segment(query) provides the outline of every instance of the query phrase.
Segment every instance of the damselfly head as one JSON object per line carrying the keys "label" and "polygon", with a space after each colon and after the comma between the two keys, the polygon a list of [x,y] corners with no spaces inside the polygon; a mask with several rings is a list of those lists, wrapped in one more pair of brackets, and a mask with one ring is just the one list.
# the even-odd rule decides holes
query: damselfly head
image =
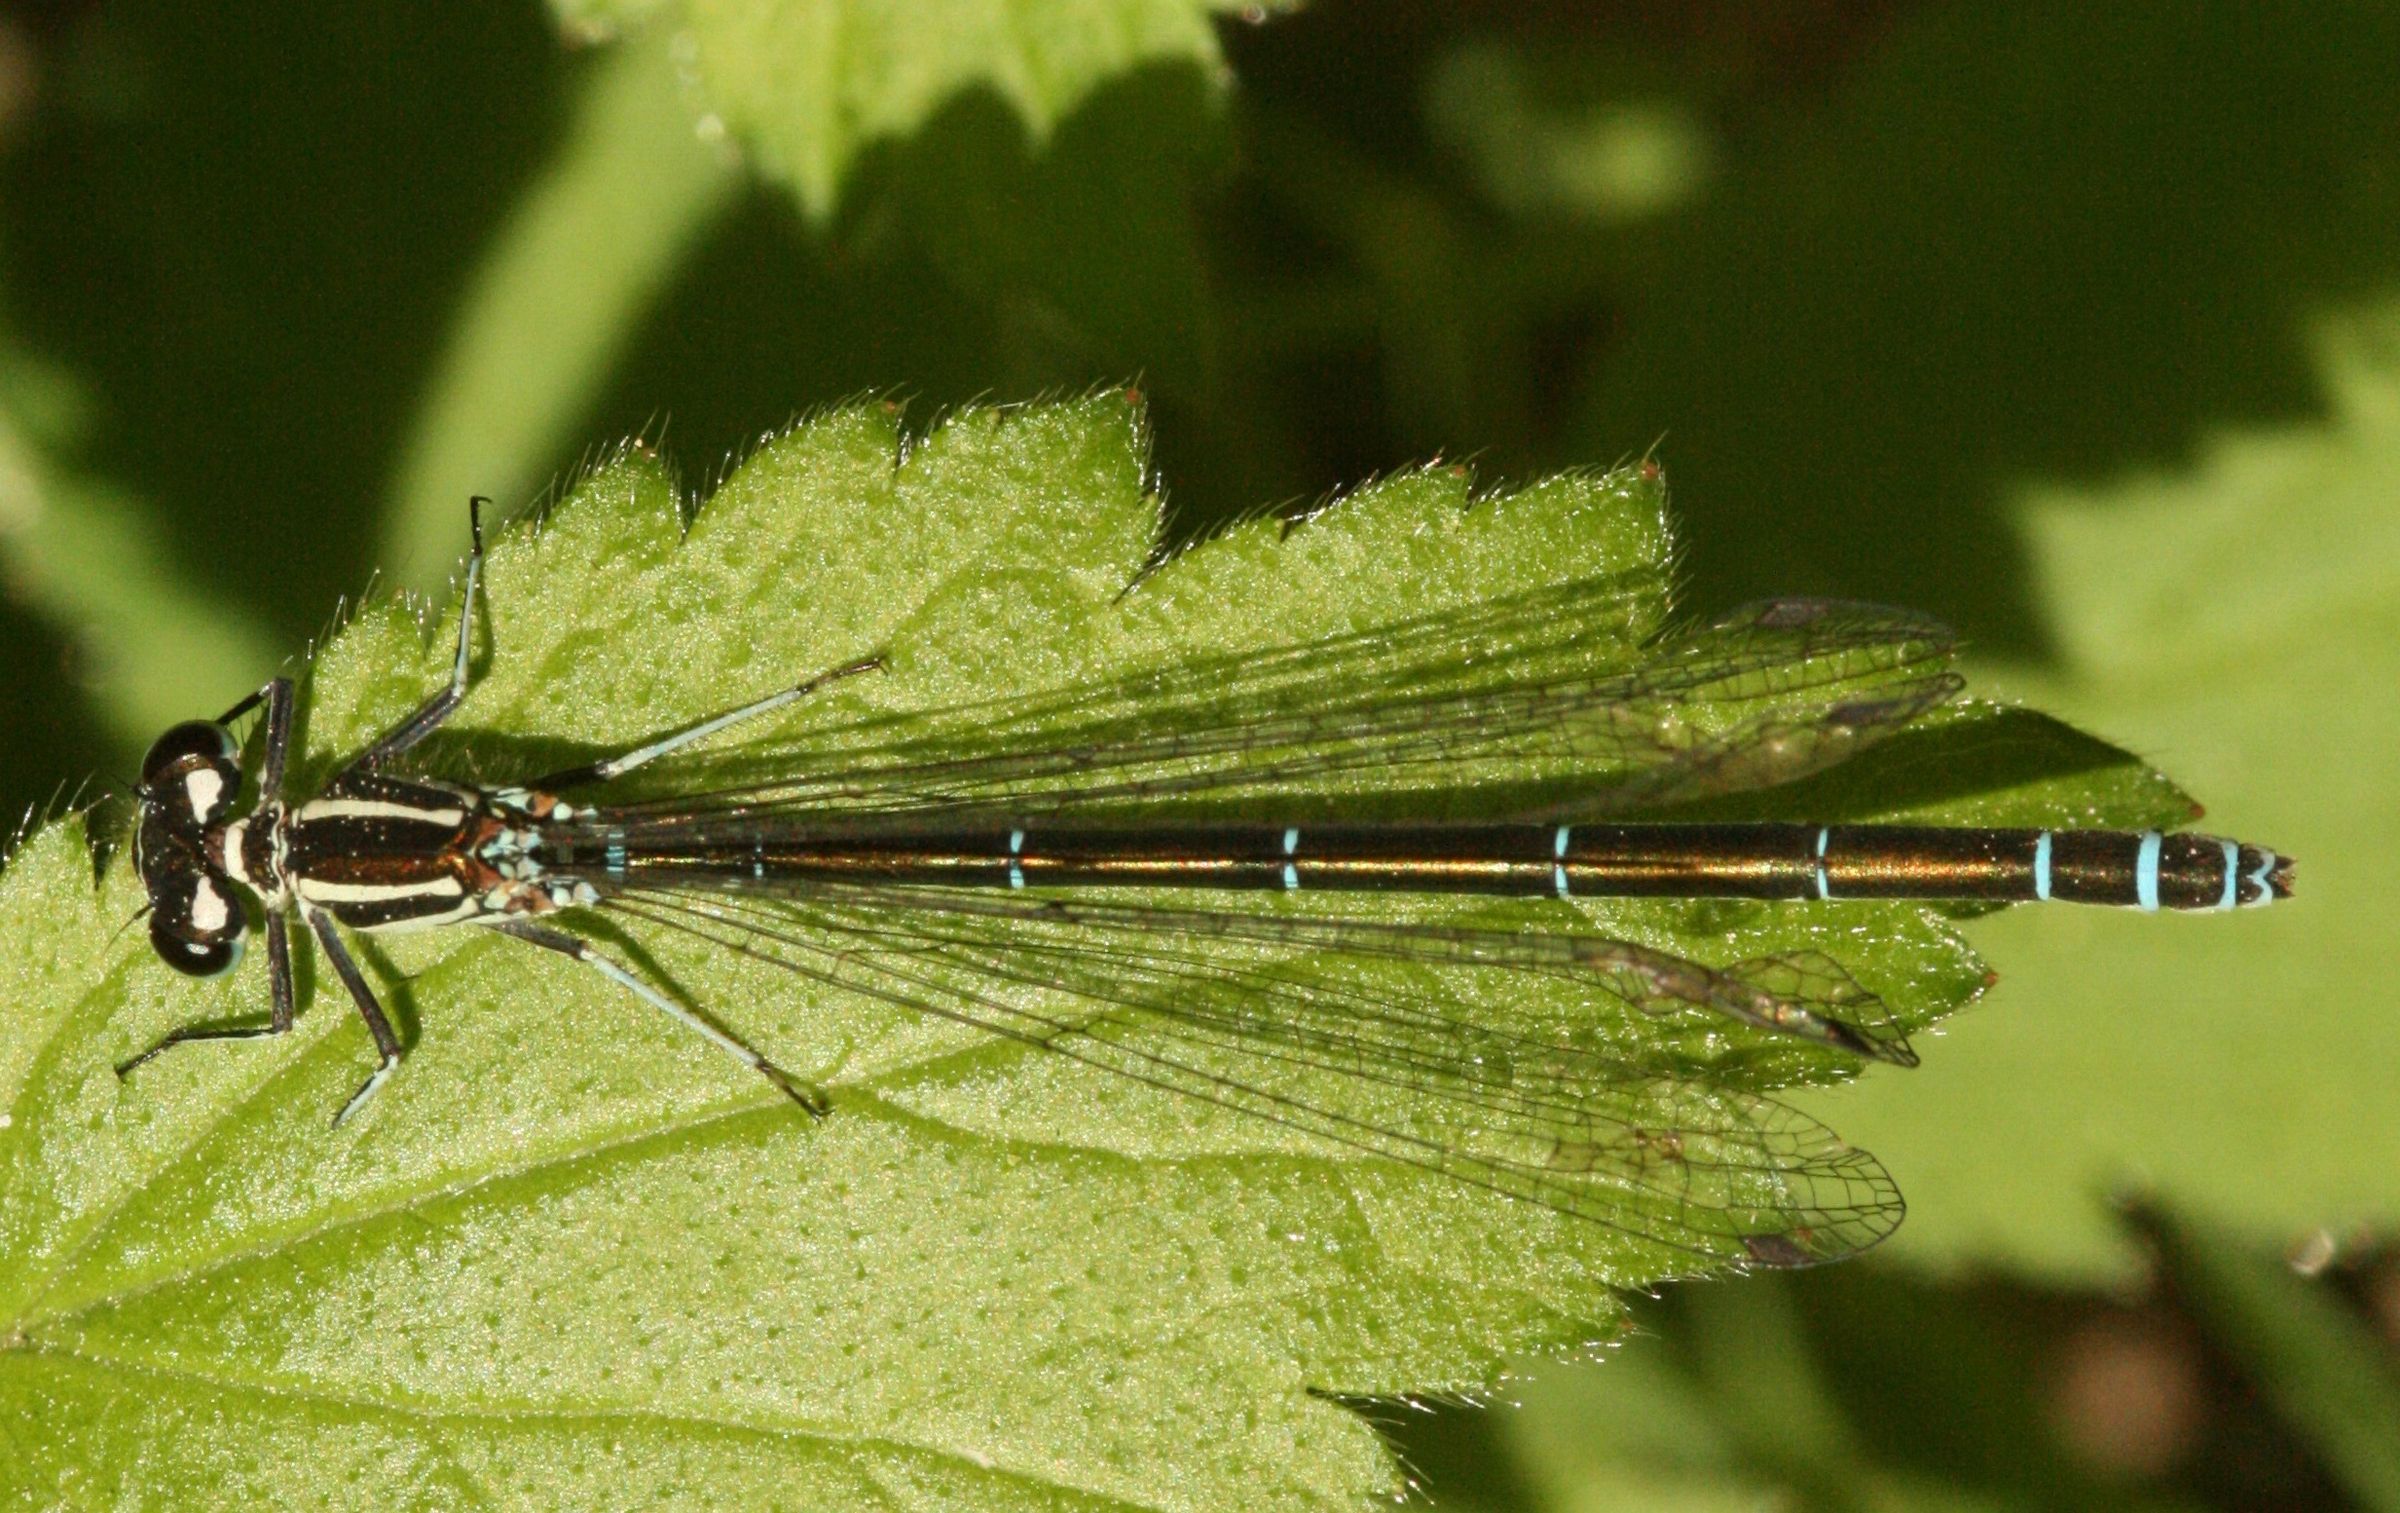
{"label": "damselfly head", "polygon": [[170,966],[191,976],[213,976],[231,970],[240,960],[248,919],[233,882],[209,858],[210,833],[224,822],[238,794],[240,775],[235,741],[223,726],[203,720],[177,724],[156,740],[144,760],[137,795],[141,810],[137,841],[138,864],[150,904],[150,936],[154,949]]}

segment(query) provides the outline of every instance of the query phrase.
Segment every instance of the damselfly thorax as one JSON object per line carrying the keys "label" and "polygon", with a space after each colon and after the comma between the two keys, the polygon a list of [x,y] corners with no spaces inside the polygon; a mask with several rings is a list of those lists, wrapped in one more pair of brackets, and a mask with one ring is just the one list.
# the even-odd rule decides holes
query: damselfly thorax
{"label": "damselfly thorax", "polygon": [[[870,655],[596,762],[501,788],[390,771],[467,697],[471,610],[483,562],[480,501],[450,682],[308,797],[285,795],[294,687],[279,677],[214,721],[174,726],[144,760],[137,848],[155,948],[178,971],[209,976],[235,966],[256,908],[266,932],[271,1000],[264,1024],[186,1026],[119,1066],[122,1074],[177,1044],[282,1035],[295,1018],[288,921],[305,925],[368,1025],[379,1063],[334,1119],[347,1119],[401,1064],[402,1047],[343,934],[460,926],[489,929],[589,966],[822,1114],[828,1102],[717,1021],[560,925],[599,908],[789,968],[796,989],[833,985],[1306,1131],[1329,1142],[1610,1224],[1712,1260],[1798,1265],[1856,1252],[1898,1223],[1900,1200],[1880,1168],[1795,1112],[1752,1094],[1667,1081],[1584,1044],[1485,1022],[1462,1003],[1345,988],[1257,962],[1259,947],[1353,962],[1403,961],[1457,973],[1562,976],[1646,1013],[1691,1013],[1900,1065],[1915,1057],[1874,996],[1815,951],[1713,967],[1593,931],[1579,912],[1529,913],[1519,929],[1384,922],[1240,902],[1242,895],[1372,891],[1486,895],[1556,912],[1556,901],[1614,897],[2097,903],[2158,911],[2259,906],[2289,893],[2290,859],[2229,839],[2155,831],[1786,823],[1643,823],[1620,812],[1778,783],[1830,765],[1956,693],[1947,631],[1906,612],[1809,600],[1755,605],[1613,673],[1537,672],[1520,682],[1364,690],[1356,698],[1202,723],[1119,724],[1081,742],[920,761],[898,754],[667,798],[610,801],[611,781],[882,665]],[[1567,817],[1505,823],[1325,819],[1295,798],[1327,772],[1388,772],[1412,791],[1476,777],[1519,747],[1596,772]],[[264,713],[258,799],[244,812],[234,720]],[[1341,669],[1355,649],[1332,642],[1277,653],[1289,665]],[[1422,1109],[1398,1123],[1350,1091],[1407,1088]],[[1173,813],[1183,800],[1215,800],[1206,818]],[[1255,818],[1223,819],[1228,797]]]}

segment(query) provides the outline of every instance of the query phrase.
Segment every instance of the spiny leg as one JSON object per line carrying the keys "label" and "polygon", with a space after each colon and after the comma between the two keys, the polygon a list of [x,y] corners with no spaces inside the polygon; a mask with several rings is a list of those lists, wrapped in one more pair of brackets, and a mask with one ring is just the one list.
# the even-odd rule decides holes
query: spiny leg
{"label": "spiny leg", "polygon": [[695,1009],[676,1001],[606,956],[581,937],[514,918],[489,926],[500,932],[583,963],[696,1032],[746,1066],[766,1077],[776,1088],[813,1115],[823,1117],[831,1110],[827,1094],[788,1073]]}
{"label": "spiny leg", "polygon": [[266,921],[271,991],[271,1013],[269,1023],[191,1025],[179,1028],[137,1055],[116,1065],[115,1072],[120,1079],[173,1046],[213,1041],[237,1041],[276,1037],[291,1031],[295,1016],[288,938],[284,915],[270,912]]}
{"label": "spiny leg", "polygon": [[484,561],[484,546],[480,512],[491,500],[476,495],[470,500],[471,546],[452,676],[449,685],[360,754],[346,770],[371,769],[410,749],[445,722],[464,699],[467,689],[474,606]]}
{"label": "spiny leg", "polygon": [[220,715],[214,723],[226,727],[253,709],[264,705],[266,729],[259,789],[262,801],[271,803],[280,799],[294,715],[294,685],[290,678],[276,677]]}
{"label": "spiny leg", "polygon": [[547,775],[525,786],[542,791],[557,791],[609,780],[734,726],[782,709],[830,684],[865,672],[882,670],[883,658],[871,655],[812,677],[804,682],[661,737],[610,758]]}
{"label": "spiny leg", "polygon": [[380,1053],[378,1068],[336,1114],[332,1122],[337,1128],[389,1079],[401,1061],[403,1047],[372,990],[342,942],[331,916],[312,910],[305,915],[329,963],[348,990]]}

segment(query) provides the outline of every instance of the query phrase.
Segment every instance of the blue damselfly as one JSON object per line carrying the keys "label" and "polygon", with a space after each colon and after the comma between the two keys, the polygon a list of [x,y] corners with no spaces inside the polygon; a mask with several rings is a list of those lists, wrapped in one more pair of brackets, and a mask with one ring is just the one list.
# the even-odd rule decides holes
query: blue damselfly
{"label": "blue damselfly", "polygon": [[[2039,828],[1638,820],[1630,816],[1801,778],[1917,721],[1959,692],[1951,636],[1939,623],[1892,609],[1810,599],[1757,604],[1597,670],[1577,654],[1589,608],[1575,588],[1490,607],[1474,645],[1511,647],[1507,663],[1471,651],[1454,616],[1216,661],[1193,658],[1106,690],[1066,688],[985,712],[981,746],[936,748],[864,723],[848,756],[777,761],[771,749],[743,780],[613,799],[611,784],[839,683],[874,675],[882,659],[865,655],[741,706],[608,757],[504,787],[395,770],[467,698],[473,608],[483,566],[480,502],[448,685],[305,797],[284,792],[295,712],[294,683],[279,677],[216,719],[163,734],[144,760],[138,796],[138,860],[157,952],[179,971],[217,974],[237,964],[255,912],[263,919],[271,988],[265,1023],[188,1025],[125,1062],[121,1074],[176,1045],[284,1034],[295,1018],[290,920],[314,937],[379,1052],[338,1126],[392,1076],[403,1045],[354,959],[343,932],[479,926],[588,965],[823,1115],[828,1096],[759,1053],[722,1021],[559,925],[601,910],[1373,1155],[1582,1216],[1713,1262],[1799,1266],[1872,1245],[1899,1222],[1900,1197],[1873,1158],[1766,1096],[1677,1077],[1572,1033],[1469,1012],[1439,985],[1466,975],[1572,983],[1649,1015],[1709,1014],[1746,1032],[1906,1066],[1916,1059],[1880,1004],[1840,964],[1813,950],[1713,967],[1591,929],[1557,902],[1617,897],[2004,902],[2058,900],[2184,911],[2264,905],[2289,890],[2291,861],[2270,850],[2197,834]],[[1409,922],[1305,905],[1311,894],[1489,894],[1510,923]],[[1447,818],[1444,797],[1534,775],[1520,814]],[[229,727],[263,717],[256,799],[245,808],[240,748]],[[1376,983],[1387,962],[1431,983],[1415,993]]]}

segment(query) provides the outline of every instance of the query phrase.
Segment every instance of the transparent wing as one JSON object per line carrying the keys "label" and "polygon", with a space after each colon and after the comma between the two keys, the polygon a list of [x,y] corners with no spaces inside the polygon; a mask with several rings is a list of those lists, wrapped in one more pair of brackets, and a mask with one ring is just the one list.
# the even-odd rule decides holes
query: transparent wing
{"label": "transparent wing", "polygon": [[[1882,1167],[1797,1111],[1753,1092],[1717,1084],[1672,1058],[1631,1019],[1688,1011],[1816,1022],[1878,1019],[1881,1006],[1822,958],[1798,956],[1716,970],[1641,946],[1593,937],[1414,926],[1282,913],[1236,913],[947,889],[834,886],[769,897],[730,886],[634,887],[607,907],[783,967],[805,978],[1033,1045],[1131,1080],[1246,1113],[1344,1149],[1404,1164],[1581,1217],[1663,1248],[1662,1262],[1678,1271],[1813,1264],[1862,1251],[1898,1225],[1903,1205]],[[1592,986],[1629,1012],[1617,1025],[1591,1012]]]}
{"label": "transparent wing", "polygon": [[809,732],[805,756],[788,747],[765,756],[748,780],[621,809],[625,820],[686,827],[715,813],[749,824],[776,812],[902,826],[970,814],[1104,821],[1209,803],[1238,808],[1444,818],[1438,795],[1476,795],[1481,815],[1494,818],[1494,794],[1513,796],[1518,817],[1589,818],[1785,782],[1836,763],[1957,693],[1951,634],[1939,624],[1900,610],[1828,601],[1782,600],[1752,605],[1710,625],[1625,649],[1631,594],[1588,583],[1521,596],[1466,619],[1451,616],[1242,657],[1199,659],[1128,680],[999,704],[879,718]]}

